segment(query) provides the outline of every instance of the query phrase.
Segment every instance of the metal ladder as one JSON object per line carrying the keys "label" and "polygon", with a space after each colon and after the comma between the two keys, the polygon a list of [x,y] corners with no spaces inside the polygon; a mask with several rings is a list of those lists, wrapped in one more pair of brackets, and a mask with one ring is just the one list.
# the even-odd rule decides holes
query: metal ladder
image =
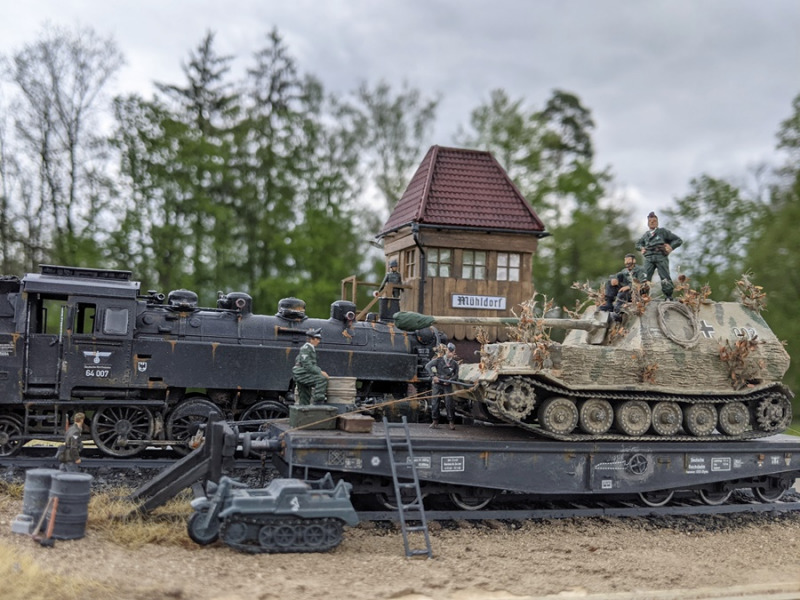
{"label": "metal ladder", "polygon": [[[408,423],[404,415],[401,423],[389,423],[385,416],[383,422],[396,499],[404,543],[406,557],[426,555],[432,559],[432,553],[429,534],[416,467],[413,454]],[[411,548],[408,533],[421,532],[424,538],[425,548]],[[407,452],[407,462],[398,464],[395,460],[395,454],[397,450]],[[410,503],[403,503],[403,490],[413,490],[415,497]],[[392,430],[401,430],[402,436],[391,437]],[[403,473],[402,477],[405,481],[400,481],[398,469],[406,469],[408,473]],[[421,524],[411,526],[406,523],[410,520],[419,522]]]}

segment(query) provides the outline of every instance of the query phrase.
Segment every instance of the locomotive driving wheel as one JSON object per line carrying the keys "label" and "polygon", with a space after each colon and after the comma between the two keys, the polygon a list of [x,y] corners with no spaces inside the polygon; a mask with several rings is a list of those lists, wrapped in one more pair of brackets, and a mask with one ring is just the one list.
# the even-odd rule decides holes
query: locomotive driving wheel
{"label": "locomotive driving wheel", "polygon": [[136,455],[145,449],[148,440],[152,439],[154,423],[151,411],[147,407],[125,406],[106,406],[96,410],[91,421],[91,432],[92,438],[99,449],[106,454],[115,457],[126,457]]}
{"label": "locomotive driving wheel", "polygon": [[0,416],[0,456],[12,456],[19,452],[23,445],[23,428],[22,423],[17,417],[10,415]]}
{"label": "locomotive driving wheel", "polygon": [[492,391],[491,395],[495,397],[499,408],[503,413],[516,420],[522,420],[532,413],[536,403],[535,390],[531,384],[519,377],[511,377],[513,378],[502,379],[491,385]]}
{"label": "locomotive driving wheel", "polygon": [[223,415],[218,407],[205,398],[192,398],[178,405],[169,415],[167,421],[167,434],[170,440],[177,442],[173,449],[177,453],[185,455],[194,449],[189,445],[192,438],[198,433],[200,426],[206,424],[212,415],[216,415],[220,420]]}
{"label": "locomotive driving wheel", "polygon": [[[240,418],[240,422],[257,421],[264,421],[274,419],[278,419],[287,417],[289,413],[287,406],[275,400],[266,400],[255,403],[244,411]],[[239,430],[243,432],[246,431],[257,431],[259,426],[257,423],[245,423],[239,425]]]}

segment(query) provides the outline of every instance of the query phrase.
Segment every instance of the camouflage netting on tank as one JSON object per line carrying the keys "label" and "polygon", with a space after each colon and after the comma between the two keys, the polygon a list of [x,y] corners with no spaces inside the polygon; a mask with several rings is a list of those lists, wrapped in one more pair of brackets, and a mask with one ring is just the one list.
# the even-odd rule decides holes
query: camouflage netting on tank
{"label": "camouflage netting on tank", "polygon": [[407,331],[414,331],[430,327],[434,322],[434,317],[410,311],[406,312],[400,312],[394,313],[395,325],[402,330]]}

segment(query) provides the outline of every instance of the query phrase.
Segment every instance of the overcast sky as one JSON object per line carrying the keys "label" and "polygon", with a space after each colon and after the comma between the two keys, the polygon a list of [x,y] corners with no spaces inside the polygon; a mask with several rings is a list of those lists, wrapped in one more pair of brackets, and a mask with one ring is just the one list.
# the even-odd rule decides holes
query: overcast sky
{"label": "overcast sky", "polygon": [[365,81],[387,80],[399,90],[403,80],[429,95],[442,94],[436,129],[429,144],[451,145],[458,126],[467,124],[470,111],[488,99],[491,89],[504,88],[513,99],[523,98],[529,108],[541,108],[555,88],[575,93],[593,113],[598,166],[611,168],[617,188],[623,191],[644,228],[646,211],[668,207],[676,196],[687,194],[690,179],[703,173],[726,178],[740,178],[755,164],[781,160],[774,148],[779,123],[791,114],[791,100],[800,93],[800,0],[228,0],[27,0],[3,11],[0,21],[0,53],[7,55],[36,39],[45,21],[64,27],[90,26],[102,37],[114,36],[127,61],[117,81],[117,91],[137,91],[149,98],[155,82],[184,83],[181,65],[209,29],[215,32],[218,53],[235,55],[240,69],[249,65],[252,52],[264,46],[265,35],[276,26],[301,70],[320,77],[328,91],[347,92]]}

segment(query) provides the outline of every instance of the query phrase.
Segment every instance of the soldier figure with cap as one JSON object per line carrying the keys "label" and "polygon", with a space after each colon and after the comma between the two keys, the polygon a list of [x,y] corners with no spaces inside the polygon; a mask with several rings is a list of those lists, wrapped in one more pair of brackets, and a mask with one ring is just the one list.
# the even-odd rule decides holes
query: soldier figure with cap
{"label": "soldier figure with cap", "polygon": [[661,282],[661,288],[667,300],[672,300],[672,294],[674,287],[670,273],[668,255],[683,243],[682,239],[667,229],[658,226],[658,217],[652,211],[648,216],[648,231],[644,233],[635,246],[644,255],[644,267],[647,280],[651,280],[654,273],[657,269]]}
{"label": "soldier figure with cap", "polygon": [[[386,285],[390,283],[396,286],[402,285],[402,278],[398,270],[398,263],[396,259],[391,259],[389,262],[389,270],[386,274],[379,288],[372,294],[376,297],[380,296]],[[392,298],[399,298],[403,288],[397,287],[392,288]]]}
{"label": "soldier figure with cap", "polygon": [[60,463],[59,468],[61,471],[72,472],[79,472],[81,463],[80,452],[83,447],[81,438],[83,425],[85,420],[85,416],[83,412],[79,412],[74,415],[72,424],[66,431],[64,445],[58,448],[57,456]]}
{"label": "soldier figure with cap", "polygon": [[301,348],[292,371],[297,390],[297,403],[301,405],[318,404],[325,403],[329,375],[318,366],[316,349],[322,338],[321,329],[312,329],[306,331],[307,342]]}
{"label": "soldier figure with cap", "polygon": [[[636,256],[633,254],[626,254],[624,258],[624,269],[614,275],[606,282],[605,293],[605,304],[599,308],[602,310],[613,313],[616,320],[619,320],[620,312],[623,305],[631,301],[633,285],[635,281],[643,285],[647,280],[646,272],[643,267],[636,264]],[[644,293],[644,285],[642,287],[642,293]]]}
{"label": "soldier figure with cap", "polygon": [[431,413],[433,421],[430,427],[434,429],[438,428],[440,413],[440,401],[443,396],[445,400],[445,406],[450,429],[455,429],[455,421],[454,404],[451,381],[457,379],[459,366],[455,358],[455,345],[448,342],[445,352],[428,362],[425,367],[426,372],[432,377],[432,402]]}

